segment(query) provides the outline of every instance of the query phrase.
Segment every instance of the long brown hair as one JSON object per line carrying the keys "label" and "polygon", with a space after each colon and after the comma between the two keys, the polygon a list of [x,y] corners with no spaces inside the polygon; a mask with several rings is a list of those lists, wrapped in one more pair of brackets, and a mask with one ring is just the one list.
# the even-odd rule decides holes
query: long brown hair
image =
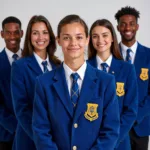
{"label": "long brown hair", "polygon": [[90,30],[90,37],[88,49],[88,59],[92,58],[92,57],[96,56],[97,52],[97,51],[94,47],[92,41],[92,30],[97,26],[101,26],[105,27],[110,30],[113,40],[111,47],[111,52],[115,58],[116,57],[118,59],[123,59],[119,49],[119,47],[116,34],[113,26],[110,21],[109,21],[105,19],[100,19],[102,20],[98,20],[93,23]]}
{"label": "long brown hair", "polygon": [[53,54],[56,52],[56,41],[55,36],[53,32],[52,28],[49,22],[44,16],[40,15],[39,16],[35,15],[36,16],[33,16],[30,20],[28,24],[25,38],[24,47],[22,53],[22,57],[25,57],[33,55],[34,48],[31,42],[31,30],[34,23],[40,22],[44,22],[47,27],[49,34],[50,38],[50,42],[48,46],[47,47],[47,52],[49,56],[49,58],[54,64],[58,65],[62,62]]}

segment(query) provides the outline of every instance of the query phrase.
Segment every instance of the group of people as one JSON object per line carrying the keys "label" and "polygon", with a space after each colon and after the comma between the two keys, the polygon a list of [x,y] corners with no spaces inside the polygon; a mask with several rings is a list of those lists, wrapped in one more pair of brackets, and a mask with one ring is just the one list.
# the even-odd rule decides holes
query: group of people
{"label": "group of people", "polygon": [[[58,24],[56,38],[48,19],[41,15],[36,15],[31,18],[28,24],[25,37],[23,49],[20,48],[20,43],[23,33],[20,19],[11,16],[4,19],[2,23],[2,27],[1,36],[4,40],[6,45],[0,54],[0,150],[148,150],[148,144],[150,132],[150,82],[149,78],[150,60],[150,49],[140,44],[136,39],[136,33],[139,27],[138,22],[140,15],[139,11],[129,6],[120,9],[115,15],[118,24],[117,28],[121,36],[121,42],[118,43],[115,30],[111,22],[106,19],[100,19],[95,21],[92,25],[89,32],[85,22],[79,15],[67,15]],[[62,50],[64,57],[63,63],[55,56],[57,42]],[[84,55],[86,47],[88,47],[88,60],[85,60]]]}

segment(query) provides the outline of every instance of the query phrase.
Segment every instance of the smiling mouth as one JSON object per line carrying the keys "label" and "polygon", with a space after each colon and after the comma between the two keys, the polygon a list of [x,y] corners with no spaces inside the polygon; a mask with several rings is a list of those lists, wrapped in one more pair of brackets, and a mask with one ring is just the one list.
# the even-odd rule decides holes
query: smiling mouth
{"label": "smiling mouth", "polygon": [[16,44],[17,42],[13,40],[14,41],[9,41],[10,44]]}

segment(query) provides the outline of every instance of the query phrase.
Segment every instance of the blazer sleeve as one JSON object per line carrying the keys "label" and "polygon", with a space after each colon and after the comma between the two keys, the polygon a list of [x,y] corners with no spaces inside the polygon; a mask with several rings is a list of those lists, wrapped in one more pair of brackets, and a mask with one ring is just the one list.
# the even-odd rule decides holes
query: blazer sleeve
{"label": "blazer sleeve", "polygon": [[123,110],[120,117],[120,132],[118,140],[116,147],[116,149],[119,145],[125,138],[129,132],[132,126],[136,119],[138,108],[138,98],[137,83],[135,70],[133,66],[132,66],[130,70],[129,68],[128,77],[126,83],[126,88],[124,97],[123,102]]}
{"label": "blazer sleeve", "polygon": [[46,100],[46,96],[44,95],[44,91],[39,80],[39,78],[37,78],[35,94],[34,104],[33,109],[33,113],[32,124],[33,130],[34,140],[37,150],[58,150],[57,146],[56,145],[52,140],[51,129],[51,125],[48,114],[48,109]]}
{"label": "blazer sleeve", "polygon": [[[12,134],[16,131],[17,121],[14,115],[14,114],[11,113],[7,108],[4,103],[4,98],[1,91],[0,92],[0,123],[3,128]],[[6,93],[7,95],[7,92]]]}
{"label": "blazer sleeve", "polygon": [[116,95],[115,81],[113,77],[109,81],[107,85],[106,84],[106,89],[104,93],[104,100],[103,98],[104,105],[103,112],[102,123],[100,129],[99,136],[95,144],[91,149],[92,150],[111,150],[115,148],[117,140],[118,140],[119,133],[120,127],[120,121],[118,101]]}
{"label": "blazer sleeve", "polygon": [[13,104],[15,113],[18,121],[21,126],[30,138],[33,139],[32,124],[32,108],[29,107],[28,96],[27,91],[26,93],[26,88],[24,78],[24,68],[19,65],[15,62],[12,65],[12,69],[11,84],[11,88]]}

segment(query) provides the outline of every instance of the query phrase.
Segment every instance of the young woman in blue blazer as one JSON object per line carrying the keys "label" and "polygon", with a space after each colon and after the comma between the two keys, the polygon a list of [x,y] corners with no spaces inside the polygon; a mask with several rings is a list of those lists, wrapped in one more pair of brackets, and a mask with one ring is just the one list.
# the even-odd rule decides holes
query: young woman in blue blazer
{"label": "young woman in blue blazer", "polygon": [[56,48],[55,37],[52,29],[50,24],[47,19],[43,16],[33,16],[30,20],[28,24],[25,40],[24,47],[22,54],[23,58],[13,63],[12,68],[11,86],[13,103],[15,114],[18,121],[17,132],[16,130],[16,135],[13,147],[13,150],[34,150],[36,149],[33,141],[32,122],[32,114],[34,95],[35,83],[36,77],[44,73],[53,69],[60,64],[60,62],[54,55]]}
{"label": "young woman in blue blazer", "polygon": [[115,149],[120,150],[130,150],[130,147],[129,132],[136,118],[137,112],[138,99],[137,94],[137,87],[136,76],[134,67],[130,64],[126,62],[123,61],[120,52],[116,35],[114,28],[110,21],[109,21],[105,19],[101,19],[94,22],[90,30],[90,37],[88,53],[88,61],[92,66],[104,71],[110,74],[114,75],[116,83],[116,92],[119,104],[120,114],[120,132],[119,136]]}
{"label": "young woman in blue blazer", "polygon": [[89,39],[88,34],[88,29],[86,24],[79,16],[75,15],[68,15],[60,21],[58,27],[57,38],[58,42],[62,49],[64,56],[64,62],[60,67],[37,78],[33,114],[33,130],[34,138],[37,150],[72,150],[70,149],[77,150],[95,150],[99,149],[112,150],[115,146],[118,137],[119,131],[119,111],[118,102],[116,98],[115,85],[113,76],[105,73],[94,68],[86,62],[84,58],[84,54],[85,48],[88,44]]}

